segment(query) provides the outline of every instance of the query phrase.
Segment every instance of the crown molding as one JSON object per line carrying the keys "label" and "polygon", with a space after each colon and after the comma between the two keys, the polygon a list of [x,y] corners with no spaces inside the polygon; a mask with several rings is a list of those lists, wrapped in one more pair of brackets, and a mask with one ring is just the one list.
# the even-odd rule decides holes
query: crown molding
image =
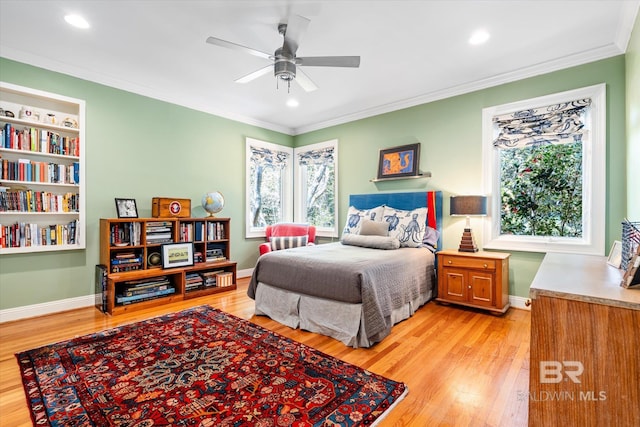
{"label": "crown molding", "polygon": [[238,122],[294,136],[416,106],[532,77],[624,54],[639,7],[638,3],[626,5],[623,24],[619,29],[616,42],[568,56],[544,62],[528,67],[514,70],[510,72],[432,92],[363,110],[324,121],[295,128],[288,127],[258,120],[248,117],[214,109],[208,106],[190,102],[160,93],[153,89],[124,80],[114,78],[86,68],[72,66],[55,60],[0,46],[3,57],[111,87],[166,102],[203,112]]}
{"label": "crown molding", "polygon": [[286,134],[293,135],[293,129],[288,127],[258,120],[246,116],[234,114],[224,111],[213,109],[209,106],[193,103],[160,93],[155,89],[124,80],[112,77],[87,68],[73,66],[51,58],[43,57],[0,45],[1,56],[5,58],[67,75],[107,86],[147,97],[203,112],[234,121]]}
{"label": "crown molding", "polygon": [[362,119],[444,99],[532,77],[616,56],[625,53],[616,43],[603,46],[576,54],[544,62],[528,67],[515,70],[488,78],[452,87],[364,110],[337,118],[300,127],[294,129],[294,136]]}

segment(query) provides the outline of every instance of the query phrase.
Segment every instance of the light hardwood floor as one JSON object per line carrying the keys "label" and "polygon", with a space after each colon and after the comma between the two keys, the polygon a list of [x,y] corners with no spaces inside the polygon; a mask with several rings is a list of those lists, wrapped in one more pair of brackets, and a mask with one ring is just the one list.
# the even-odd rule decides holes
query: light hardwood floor
{"label": "light hardwood floor", "polygon": [[431,302],[419,309],[413,317],[395,326],[390,336],[370,349],[352,349],[331,338],[282,326],[266,317],[254,316],[254,303],[246,295],[247,279],[240,279],[237,290],[217,295],[190,300],[114,317],[102,314],[93,307],[35,318],[0,324],[0,426],[30,426],[31,422],[15,356],[17,352],[197,305],[207,304],[245,319],[313,347],[333,356],[408,385],[409,393],[381,422],[380,426],[523,426],[527,425],[528,403],[522,396],[528,396],[530,317],[529,311],[511,309],[503,316]]}

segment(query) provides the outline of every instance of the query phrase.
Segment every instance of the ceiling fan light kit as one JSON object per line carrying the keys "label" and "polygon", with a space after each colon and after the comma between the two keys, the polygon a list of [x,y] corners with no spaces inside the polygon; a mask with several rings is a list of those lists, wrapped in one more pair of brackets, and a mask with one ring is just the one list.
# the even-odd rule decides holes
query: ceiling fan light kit
{"label": "ceiling fan light kit", "polygon": [[298,66],[314,66],[359,68],[360,56],[299,57],[295,57],[302,34],[306,31],[310,21],[302,16],[294,15],[289,20],[288,24],[282,23],[278,25],[278,31],[284,38],[283,45],[275,50],[273,55],[218,38],[212,37],[207,37],[207,43],[251,54],[262,58],[271,60],[273,64],[253,72],[236,80],[239,83],[247,83],[265,74],[272,68],[277,83],[281,80],[287,82],[289,92],[291,81],[295,80],[305,91],[310,92],[316,90],[317,86]]}

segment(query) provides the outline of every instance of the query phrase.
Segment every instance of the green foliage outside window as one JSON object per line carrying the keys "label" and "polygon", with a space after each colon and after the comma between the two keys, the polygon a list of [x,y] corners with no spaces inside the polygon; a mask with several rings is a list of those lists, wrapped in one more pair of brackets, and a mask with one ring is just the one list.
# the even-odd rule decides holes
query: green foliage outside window
{"label": "green foliage outside window", "polygon": [[282,182],[282,169],[266,164],[260,164],[254,161],[250,166],[251,170],[250,177],[250,186],[253,190],[251,193],[251,222],[253,227],[264,227],[269,224],[274,224],[283,220],[283,215],[281,208]]}
{"label": "green foliage outside window", "polygon": [[565,237],[582,237],[582,141],[567,144],[534,146],[523,148],[500,150],[501,190],[501,234]]}
{"label": "green foliage outside window", "polygon": [[334,174],[335,164],[333,162],[325,164],[311,164],[305,165],[306,169],[307,198],[306,202],[307,218],[307,222],[318,227],[333,227],[335,220],[335,172]]}

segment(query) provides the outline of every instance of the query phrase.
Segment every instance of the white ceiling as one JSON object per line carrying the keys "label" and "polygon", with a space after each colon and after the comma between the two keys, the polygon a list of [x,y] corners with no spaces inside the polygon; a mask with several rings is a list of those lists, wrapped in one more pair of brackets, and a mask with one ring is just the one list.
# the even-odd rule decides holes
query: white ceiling
{"label": "white ceiling", "polygon": [[[625,53],[640,0],[562,1],[462,1],[402,1],[322,1],[230,0],[226,1],[152,0],[124,1],[0,0],[0,56],[270,129],[293,135],[430,101]],[[276,26],[294,13],[312,20],[297,51],[298,56],[361,55],[361,68],[304,67],[305,72],[320,88],[307,94],[294,82],[289,94],[285,84],[276,89],[276,78],[270,73],[244,85],[233,81],[270,63],[266,59],[204,43],[209,35],[270,53],[283,44]],[[82,14],[92,26],[86,30],[71,27],[62,19],[66,13]],[[472,32],[483,27],[492,34],[488,43],[473,47],[467,42]],[[285,103],[290,97],[299,100],[299,108],[289,108]]]}

